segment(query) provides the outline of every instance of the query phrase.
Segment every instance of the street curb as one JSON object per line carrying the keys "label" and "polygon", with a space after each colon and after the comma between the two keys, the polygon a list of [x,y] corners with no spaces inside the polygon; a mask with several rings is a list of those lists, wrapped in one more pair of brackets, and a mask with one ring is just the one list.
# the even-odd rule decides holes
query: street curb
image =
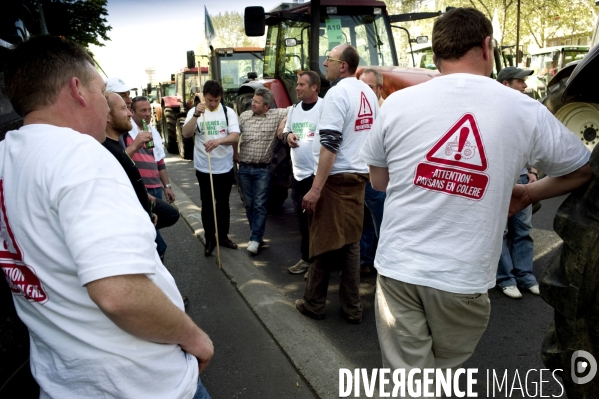
{"label": "street curb", "polygon": [[[269,332],[297,369],[304,377],[319,398],[326,399],[339,397],[339,368],[345,368],[353,370],[357,367],[333,346],[325,336],[313,326],[312,322],[296,310],[294,304],[271,283],[260,278],[259,273],[246,252],[240,248],[236,250],[220,248],[222,269]],[[181,215],[201,242],[205,244],[200,209],[180,188],[171,182],[172,188],[176,199],[175,203]],[[217,268],[215,250],[213,257]]]}

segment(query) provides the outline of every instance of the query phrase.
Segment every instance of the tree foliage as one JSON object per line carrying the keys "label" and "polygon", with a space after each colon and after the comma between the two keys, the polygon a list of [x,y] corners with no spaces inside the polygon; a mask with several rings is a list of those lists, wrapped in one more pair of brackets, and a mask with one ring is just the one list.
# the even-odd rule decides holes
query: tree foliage
{"label": "tree foliage", "polygon": [[100,40],[109,41],[108,32],[112,29],[107,23],[106,15],[108,15],[106,5],[108,0],[26,0],[30,8],[35,8],[39,2],[42,7],[48,31],[51,35],[63,36],[72,40],[86,48],[91,44],[98,46],[105,46]]}
{"label": "tree foliage", "polygon": [[[563,36],[574,36],[591,32],[597,18],[597,8],[594,0],[520,0],[520,44],[533,44],[539,47],[545,47],[550,39]],[[429,5],[432,3],[443,12],[447,6],[460,7],[474,7],[482,12],[493,21],[495,16],[494,34],[502,45],[512,45],[516,42],[517,8],[518,0],[446,0],[431,2],[422,2],[418,0],[385,0],[390,13],[397,13],[423,11],[438,11],[431,9],[423,9],[421,4]],[[421,34],[426,34],[430,37],[432,26],[430,20],[412,22],[409,29],[417,31],[425,27]]]}

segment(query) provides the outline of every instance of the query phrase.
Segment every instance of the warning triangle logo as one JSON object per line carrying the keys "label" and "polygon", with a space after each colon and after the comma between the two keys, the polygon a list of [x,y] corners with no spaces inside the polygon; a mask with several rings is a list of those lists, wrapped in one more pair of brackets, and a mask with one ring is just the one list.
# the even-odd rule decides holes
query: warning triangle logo
{"label": "warning triangle logo", "polygon": [[483,144],[474,115],[467,113],[458,120],[449,130],[433,147],[425,156],[428,161],[446,165],[451,165],[477,171],[483,171],[487,169],[487,162],[486,155]]}
{"label": "warning triangle logo", "polygon": [[359,110],[358,117],[363,117],[372,116],[373,114],[372,108],[369,103],[364,93],[362,91],[361,96],[360,108]]}

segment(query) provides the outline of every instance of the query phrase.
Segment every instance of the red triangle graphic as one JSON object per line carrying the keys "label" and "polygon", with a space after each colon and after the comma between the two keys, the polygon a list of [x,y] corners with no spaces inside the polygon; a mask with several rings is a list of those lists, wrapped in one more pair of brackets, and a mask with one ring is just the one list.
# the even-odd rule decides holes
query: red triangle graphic
{"label": "red triangle graphic", "polygon": [[484,147],[474,115],[467,113],[460,118],[438,142],[433,147],[426,155],[426,160],[440,164],[456,166],[471,170],[482,171],[486,170],[488,166]]}
{"label": "red triangle graphic", "polygon": [[372,116],[373,114],[372,108],[369,103],[364,93],[362,91],[361,96],[360,108],[359,110],[358,117],[361,117]]}

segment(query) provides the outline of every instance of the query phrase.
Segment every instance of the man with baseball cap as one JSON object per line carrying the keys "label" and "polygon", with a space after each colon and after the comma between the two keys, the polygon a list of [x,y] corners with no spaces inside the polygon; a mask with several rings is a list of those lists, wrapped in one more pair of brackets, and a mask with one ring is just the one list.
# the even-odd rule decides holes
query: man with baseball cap
{"label": "man with baseball cap", "polygon": [[527,87],[525,80],[528,76],[532,75],[533,70],[525,70],[515,67],[506,67],[499,72],[497,77],[497,81],[502,84],[519,91],[523,93]]}
{"label": "man with baseball cap", "polygon": [[[539,286],[533,273],[533,257],[534,243],[530,234],[532,230],[532,212],[533,205],[529,205],[508,219],[506,226],[504,230],[502,249],[498,265],[496,280],[498,287],[502,289],[503,294],[513,299],[519,299],[523,296],[518,287],[525,289],[536,295],[540,295]],[[501,70],[498,75],[497,81],[506,86],[524,93],[527,87],[525,79],[532,74],[533,70],[525,70],[514,67],[508,67]],[[518,184],[526,184],[535,182],[539,179],[536,169],[529,167],[524,167],[520,173]],[[511,246],[508,242],[508,235],[511,236]]]}
{"label": "man with baseball cap", "polygon": [[106,79],[106,91],[114,92],[120,94],[124,100],[129,110],[131,107],[132,100],[130,96],[130,90],[137,90],[137,88],[129,86],[122,80],[118,78],[114,77],[115,78],[110,78]]}

